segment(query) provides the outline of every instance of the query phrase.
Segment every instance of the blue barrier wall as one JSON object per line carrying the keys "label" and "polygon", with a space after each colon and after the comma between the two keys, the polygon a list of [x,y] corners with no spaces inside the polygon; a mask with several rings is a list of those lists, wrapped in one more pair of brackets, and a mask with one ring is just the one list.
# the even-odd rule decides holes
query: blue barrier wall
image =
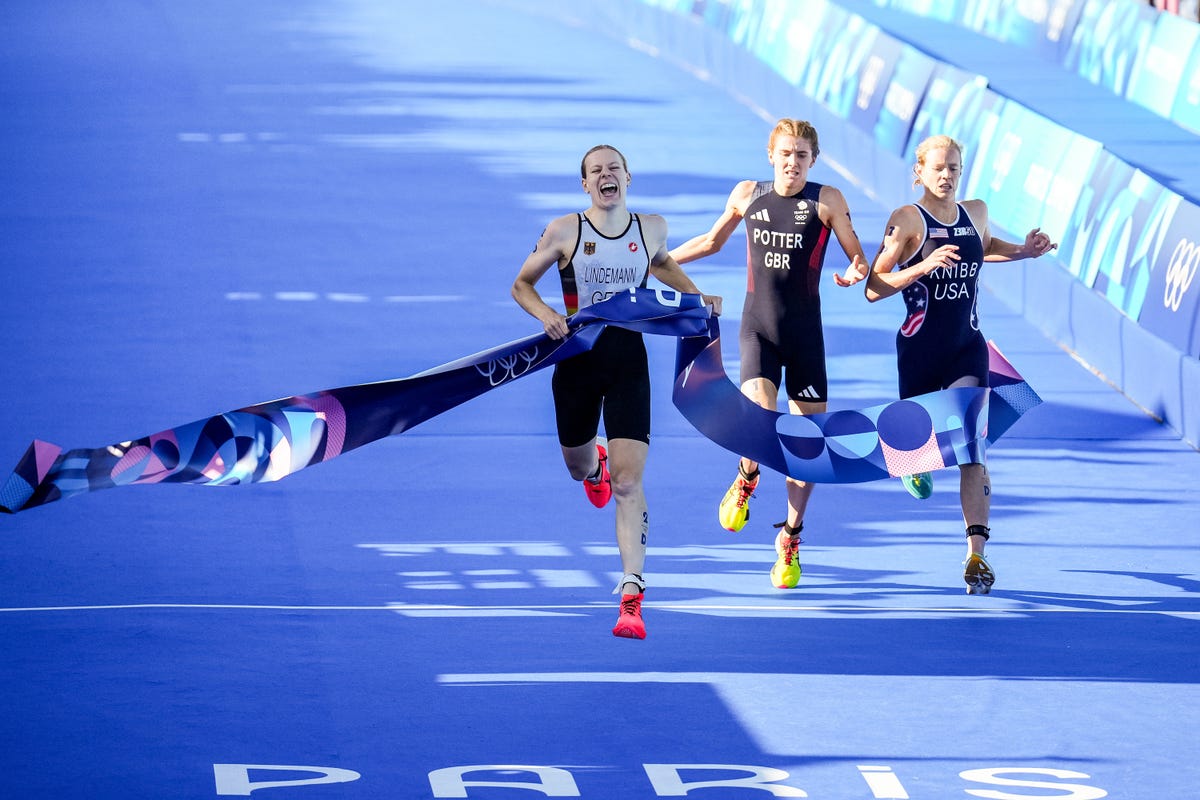
{"label": "blue barrier wall", "polygon": [[[987,200],[993,224],[1008,238],[1020,240],[1031,227],[1042,227],[1061,243],[1056,258],[1016,264],[987,287],[1141,406],[1180,432],[1195,447],[1200,438],[1200,280],[1200,136],[1123,95],[1141,93],[1147,63],[1169,38],[1155,37],[1157,17],[1134,13],[1138,25],[1115,32],[1111,13],[1099,27],[1093,23],[1105,11],[1092,0],[1058,0],[1054,20],[1023,21],[1004,9],[1022,4],[931,4],[941,8],[972,8],[976,16],[948,23],[860,0],[743,0],[737,4],[699,0],[594,0],[573,7],[588,23],[656,50],[663,57],[779,116],[809,118],[822,133],[822,150],[851,170],[853,180],[886,208],[912,202],[911,169],[916,142],[933,133],[948,133],[965,145],[967,160],[961,196]],[[1198,87],[1195,71],[1172,86],[1170,108]],[[968,29],[986,20],[991,37]],[[923,41],[936,42],[936,56],[924,49]],[[1192,50],[1175,60],[1192,63]],[[1147,103],[1165,110],[1165,100]]]}
{"label": "blue barrier wall", "polygon": [[1016,46],[1061,66],[1092,83],[1129,100],[1194,133],[1200,133],[1200,26],[1195,21],[1160,12],[1138,0],[1050,0],[1034,3],[1015,3],[1010,0],[867,0],[877,6],[906,11],[918,17],[951,23],[1004,43]]}

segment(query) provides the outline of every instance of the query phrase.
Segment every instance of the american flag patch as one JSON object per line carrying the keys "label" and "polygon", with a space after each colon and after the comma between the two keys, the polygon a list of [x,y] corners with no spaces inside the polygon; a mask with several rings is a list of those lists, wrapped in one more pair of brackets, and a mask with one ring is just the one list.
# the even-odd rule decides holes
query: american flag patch
{"label": "american flag patch", "polygon": [[906,338],[913,336],[919,331],[923,323],[925,316],[925,311],[917,311],[909,316],[902,325],[899,332]]}
{"label": "american flag patch", "polygon": [[900,329],[901,335],[907,338],[916,334],[921,328],[925,319],[928,300],[928,291],[925,285],[919,282],[915,282],[904,289],[902,295],[905,302],[908,314]]}
{"label": "american flag patch", "polygon": [[928,234],[928,238],[948,238],[949,236],[947,229],[943,228],[930,228]]}

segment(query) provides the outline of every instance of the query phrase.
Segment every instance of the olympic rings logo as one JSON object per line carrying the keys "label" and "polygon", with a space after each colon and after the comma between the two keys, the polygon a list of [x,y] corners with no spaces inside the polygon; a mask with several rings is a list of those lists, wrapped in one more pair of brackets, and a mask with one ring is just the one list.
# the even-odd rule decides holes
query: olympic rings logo
{"label": "olympic rings logo", "polygon": [[533,364],[537,361],[538,353],[536,345],[531,351],[523,351],[507,356],[491,360],[485,364],[477,364],[476,369],[480,374],[488,379],[491,386],[496,387],[507,381],[516,379],[529,371]]}
{"label": "olympic rings logo", "polygon": [[1181,239],[1175,248],[1165,274],[1164,306],[1174,311],[1178,311],[1200,266],[1200,246],[1187,239]]}

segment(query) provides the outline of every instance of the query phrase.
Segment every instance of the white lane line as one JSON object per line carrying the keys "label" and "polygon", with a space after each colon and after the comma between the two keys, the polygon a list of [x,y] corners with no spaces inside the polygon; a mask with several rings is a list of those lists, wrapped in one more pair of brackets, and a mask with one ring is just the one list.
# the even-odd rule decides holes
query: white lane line
{"label": "white lane line", "polygon": [[[257,291],[227,291],[224,299],[231,301],[260,301],[267,298],[287,302],[310,302],[322,299],[321,293],[310,291],[280,291],[268,294]],[[466,301],[469,297],[462,295],[391,295],[380,298],[384,303],[450,303]],[[368,303],[376,300],[371,295],[354,292],[328,292],[323,296],[326,301],[345,303]]]}
{"label": "white lane line", "polygon": [[468,297],[461,295],[391,295],[383,298],[385,302],[404,303],[448,302],[453,302],[464,301]]}
{"label": "white lane line", "polygon": [[[610,604],[597,602],[588,604],[507,604],[485,605],[445,604],[331,605],[149,603],[11,607],[0,607],[0,613],[17,613],[120,610],[244,610],[336,612],[355,611],[420,612],[425,613],[443,611],[458,614],[473,612],[489,613],[497,611],[567,611],[608,610]],[[1164,615],[1186,617],[1200,617],[1200,611],[1127,608],[996,608],[983,604],[964,606],[938,607],[750,605],[718,604],[687,604],[667,603],[646,603],[645,607],[663,611],[741,613],[777,613],[786,612],[801,614],[824,613],[891,614],[899,613],[933,615],[956,614],[1047,614]]]}

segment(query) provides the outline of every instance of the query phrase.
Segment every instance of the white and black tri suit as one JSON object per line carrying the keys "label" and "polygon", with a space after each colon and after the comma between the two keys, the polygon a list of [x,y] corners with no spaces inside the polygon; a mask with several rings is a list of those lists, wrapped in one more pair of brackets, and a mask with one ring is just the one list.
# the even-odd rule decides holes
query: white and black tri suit
{"label": "white and black tri suit", "polygon": [[[649,442],[650,414],[650,386],[645,346],[640,333],[614,326],[604,328],[591,350],[556,364],[552,383],[560,444],[570,448],[586,444],[596,435],[602,415],[608,439],[623,438]],[[606,236],[594,228],[584,213],[578,215],[578,238],[573,255],[560,271],[564,300],[568,314],[609,298],[618,292],[647,285],[651,253],[646,246],[639,217],[632,213],[628,227],[616,237]]]}

